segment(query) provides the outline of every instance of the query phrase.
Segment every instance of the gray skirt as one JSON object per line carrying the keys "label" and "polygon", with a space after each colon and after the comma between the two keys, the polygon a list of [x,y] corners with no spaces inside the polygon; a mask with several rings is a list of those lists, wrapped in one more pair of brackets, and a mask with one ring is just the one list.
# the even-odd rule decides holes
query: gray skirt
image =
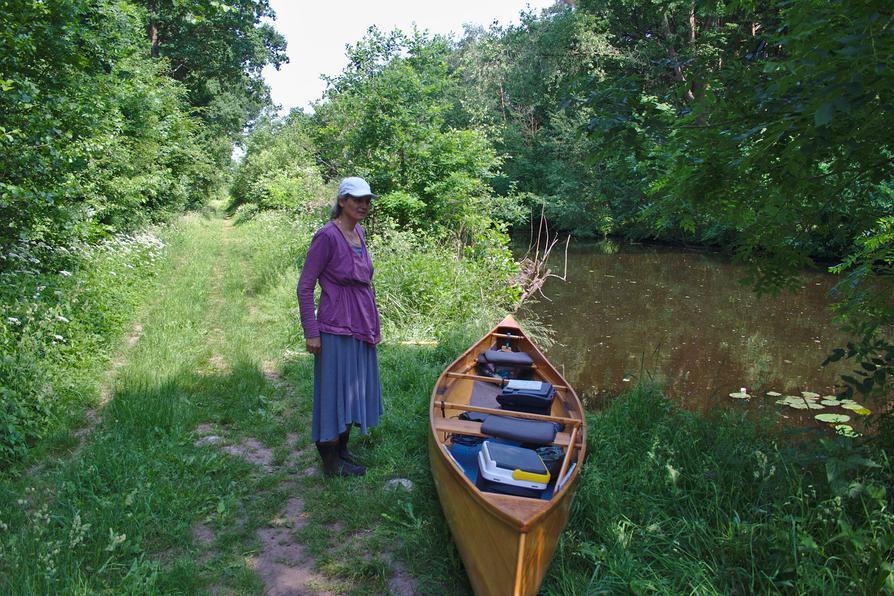
{"label": "gray skirt", "polygon": [[315,356],[314,377],[314,395],[312,425],[312,437],[315,442],[326,442],[333,441],[352,424],[359,426],[362,433],[366,434],[369,428],[376,427],[383,412],[383,404],[378,365],[376,346],[349,336],[321,333],[321,353]]}

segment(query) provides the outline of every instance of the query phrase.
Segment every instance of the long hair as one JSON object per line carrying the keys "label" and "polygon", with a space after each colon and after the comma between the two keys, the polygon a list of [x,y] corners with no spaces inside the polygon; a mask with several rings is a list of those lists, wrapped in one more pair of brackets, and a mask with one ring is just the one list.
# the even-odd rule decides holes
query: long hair
{"label": "long hair", "polygon": [[333,220],[339,217],[343,209],[340,203],[341,198],[342,199],[346,197],[337,195],[335,200],[331,208],[330,213],[330,220]]}

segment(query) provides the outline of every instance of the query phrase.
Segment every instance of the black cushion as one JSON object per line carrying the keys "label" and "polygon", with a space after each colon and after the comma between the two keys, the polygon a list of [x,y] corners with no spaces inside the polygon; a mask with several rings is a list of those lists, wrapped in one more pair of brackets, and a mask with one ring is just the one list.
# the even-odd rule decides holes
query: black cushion
{"label": "black cushion", "polygon": [[526,352],[515,352],[490,349],[482,354],[485,361],[492,364],[499,365],[530,366],[534,363],[532,359]]}
{"label": "black cushion", "polygon": [[544,421],[522,419],[496,415],[489,415],[482,424],[481,432],[487,435],[533,445],[544,445],[552,443],[555,439],[557,428],[555,423]]}

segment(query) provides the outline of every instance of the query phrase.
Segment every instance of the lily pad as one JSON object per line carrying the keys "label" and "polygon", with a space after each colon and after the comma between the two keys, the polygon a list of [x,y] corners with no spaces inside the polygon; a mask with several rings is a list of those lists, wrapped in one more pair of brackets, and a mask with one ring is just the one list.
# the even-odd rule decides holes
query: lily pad
{"label": "lily pad", "polygon": [[833,424],[849,422],[850,416],[842,414],[826,414],[818,414],[814,418],[822,422],[833,423]]}
{"label": "lily pad", "polygon": [[773,391],[769,391],[765,394],[768,396],[773,397],[779,397],[783,394]]}
{"label": "lily pad", "polygon": [[793,401],[786,399],[778,400],[776,403],[780,405],[784,405],[796,409],[808,409],[808,404],[801,400],[797,401]]}
{"label": "lily pad", "polygon": [[752,396],[748,394],[743,392],[734,392],[729,394],[730,397],[737,399],[748,399]]}
{"label": "lily pad", "polygon": [[819,402],[823,405],[832,407],[841,405],[842,401],[835,399],[824,399]]}
{"label": "lily pad", "polygon": [[865,416],[871,414],[871,410],[870,410],[866,408],[859,408],[852,411],[856,414]]}
{"label": "lily pad", "polygon": [[848,402],[842,401],[841,407],[850,410],[854,411],[858,410],[865,409],[862,405],[856,402]]}
{"label": "lily pad", "polygon": [[839,424],[834,426],[837,433],[843,436],[848,437],[858,437],[861,435],[854,431],[852,426],[844,424]]}
{"label": "lily pad", "polygon": [[804,398],[811,399],[815,399],[820,397],[819,394],[813,392],[807,391],[802,391],[801,394]]}
{"label": "lily pad", "polygon": [[825,409],[825,406],[821,405],[820,403],[816,403],[811,401],[808,401],[808,405],[809,409],[819,410],[821,409]]}

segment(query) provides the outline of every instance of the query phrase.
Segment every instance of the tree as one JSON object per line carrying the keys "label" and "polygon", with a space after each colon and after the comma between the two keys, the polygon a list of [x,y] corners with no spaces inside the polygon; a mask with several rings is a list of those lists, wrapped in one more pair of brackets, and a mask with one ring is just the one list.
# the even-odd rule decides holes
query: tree
{"label": "tree", "polygon": [[176,211],[199,200],[211,171],[199,148],[199,126],[189,114],[182,87],[162,74],[163,61],[153,65],[142,53],[142,28],[139,11],[129,4],[103,0],[55,0],[51,2],[7,0],[0,12],[0,69],[3,73],[0,116],[0,245],[4,253],[13,243],[43,241],[55,246],[76,239],[90,239],[158,217],[163,211]]}
{"label": "tree", "polygon": [[306,129],[305,119],[299,112],[281,122],[269,116],[257,122],[246,142],[246,154],[237,166],[231,190],[232,205],[252,204],[261,209],[292,209],[312,206],[324,193],[323,181],[316,163],[313,147]]}
{"label": "tree", "polygon": [[222,162],[228,160],[232,143],[236,140],[248,122],[256,118],[270,100],[269,91],[263,81],[261,69],[268,64],[278,67],[286,62],[284,38],[266,20],[276,17],[267,0],[138,0],[146,9],[149,52],[152,56],[166,59],[169,75],[186,86],[190,102],[208,126],[209,134],[215,145],[215,157]]}
{"label": "tree", "polygon": [[325,101],[317,104],[311,122],[315,142],[322,158],[332,169],[329,176],[358,175],[367,177],[376,191],[384,195],[378,211],[400,222],[433,230],[460,230],[471,235],[490,225],[488,197],[490,191],[489,180],[499,163],[492,146],[479,130],[452,128],[447,121],[460,80],[447,62],[451,48],[447,39],[418,32],[406,36],[397,30],[387,35],[371,27],[366,38],[348,50],[348,65],[341,75],[330,80]]}
{"label": "tree", "polygon": [[[674,230],[697,240],[718,242],[732,249],[738,260],[750,266],[750,280],[758,290],[769,291],[796,286],[796,275],[802,268],[819,266],[821,259],[844,259],[833,271],[847,275],[837,288],[839,318],[861,340],[835,355],[861,359],[861,374],[846,381],[861,391],[882,394],[886,390],[886,377],[894,371],[894,352],[882,333],[894,323],[890,222],[894,209],[891,190],[894,179],[894,161],[889,126],[894,88],[894,31],[890,4],[877,0],[865,0],[847,5],[811,0],[793,3],[652,3],[640,14],[631,14],[627,2],[584,2],[581,7],[600,14],[612,31],[631,31],[617,38],[649,56],[654,66],[662,50],[669,59],[662,83],[647,65],[632,76],[629,95],[644,94],[656,80],[672,93],[665,96],[674,109],[653,152],[663,172],[650,180],[647,217],[660,233]],[[615,85],[614,80],[603,87],[593,83],[584,105],[593,105]],[[638,41],[666,21],[671,25],[652,41]],[[691,34],[684,42],[686,10]],[[608,128],[595,127],[600,135]]]}

